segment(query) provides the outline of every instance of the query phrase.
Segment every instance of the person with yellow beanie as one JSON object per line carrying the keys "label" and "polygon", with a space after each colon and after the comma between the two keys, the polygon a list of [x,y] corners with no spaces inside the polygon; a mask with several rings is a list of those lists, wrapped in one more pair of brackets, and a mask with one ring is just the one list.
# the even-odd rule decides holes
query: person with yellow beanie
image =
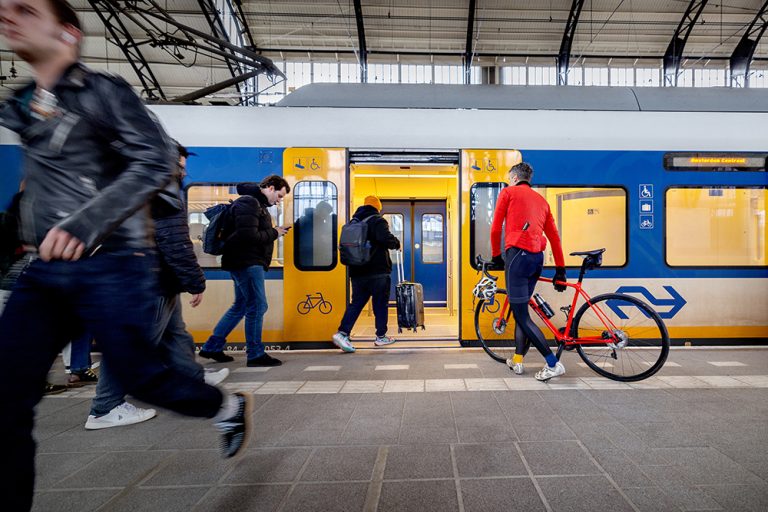
{"label": "person with yellow beanie", "polygon": [[363,206],[358,207],[350,222],[367,222],[367,238],[371,245],[370,259],[362,265],[348,265],[352,287],[352,301],[347,306],[337,332],[332,339],[334,344],[346,353],[356,351],[349,339],[354,324],[370,298],[371,299],[375,318],[376,331],[375,346],[382,346],[394,343],[395,339],[387,336],[388,311],[392,266],[389,249],[400,249],[400,241],[390,232],[388,223],[380,214],[383,205],[378,197],[372,195],[365,197]]}

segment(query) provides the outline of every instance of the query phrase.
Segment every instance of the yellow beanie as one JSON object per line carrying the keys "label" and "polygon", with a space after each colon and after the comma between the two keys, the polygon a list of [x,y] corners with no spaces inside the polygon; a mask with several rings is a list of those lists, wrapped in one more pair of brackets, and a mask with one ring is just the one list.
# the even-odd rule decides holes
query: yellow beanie
{"label": "yellow beanie", "polygon": [[367,196],[364,200],[364,205],[368,205],[372,206],[378,210],[379,211],[381,211],[382,207],[381,201],[376,196],[370,195],[371,196]]}

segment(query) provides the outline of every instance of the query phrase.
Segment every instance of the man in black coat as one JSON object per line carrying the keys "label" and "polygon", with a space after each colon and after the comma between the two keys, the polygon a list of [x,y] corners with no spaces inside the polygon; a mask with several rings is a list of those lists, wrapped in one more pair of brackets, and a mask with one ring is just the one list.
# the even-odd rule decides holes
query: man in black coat
{"label": "man in black coat", "polygon": [[[159,347],[165,364],[199,381],[214,385],[218,384],[228,376],[229,370],[225,368],[215,372],[206,373],[204,368],[196,361],[194,340],[187,330],[182,315],[181,292],[192,294],[190,305],[194,308],[202,302],[205,285],[205,276],[198,263],[190,237],[187,209],[181,193],[183,179],[186,175],[186,161],[190,154],[187,148],[176,142],[179,158],[177,170],[170,185],[151,203],[151,211],[155,224],[155,239],[160,262],[159,284],[161,290],[156,302],[155,321],[152,327],[152,341]],[[156,410],[137,408],[125,400],[125,390],[113,377],[108,363],[102,363],[100,378],[85,428],[90,430],[129,425],[149,420],[156,415]]]}
{"label": "man in black coat", "polygon": [[247,355],[247,366],[280,366],[282,362],[266,353],[262,340],[263,318],[268,308],[265,286],[265,274],[269,269],[276,240],[287,233],[290,227],[284,226],[273,227],[269,207],[280,203],[286,194],[290,193],[290,186],[284,178],[272,174],[259,183],[242,183],[237,186],[237,192],[241,195],[231,206],[228,222],[232,227],[232,233],[226,239],[222,256],[222,268],[229,271],[234,282],[235,301],[215,326],[213,333],[200,351],[199,355],[220,362],[232,361],[232,357],[223,353],[226,338],[244,317]]}
{"label": "man in black coat", "polygon": [[369,299],[372,300],[376,329],[375,346],[391,345],[396,339],[387,336],[388,305],[391,282],[392,263],[389,253],[389,249],[400,249],[400,241],[390,232],[388,223],[379,213],[382,207],[380,200],[375,196],[367,196],[364,201],[364,205],[358,208],[352,218],[368,223],[368,239],[371,243],[371,258],[365,265],[348,266],[352,287],[352,301],[347,307],[337,332],[333,337],[333,343],[345,352],[355,352],[354,348],[350,342],[349,336],[356,321]]}

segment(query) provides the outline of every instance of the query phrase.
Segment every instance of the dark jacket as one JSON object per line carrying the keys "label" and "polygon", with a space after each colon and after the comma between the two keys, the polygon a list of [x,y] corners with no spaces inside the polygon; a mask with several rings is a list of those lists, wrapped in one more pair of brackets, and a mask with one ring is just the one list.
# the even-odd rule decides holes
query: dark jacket
{"label": "dark jacket", "polygon": [[367,264],[358,266],[348,266],[350,277],[360,277],[376,275],[389,274],[392,272],[392,264],[388,249],[400,249],[400,241],[390,232],[388,223],[373,206],[365,205],[358,208],[353,216],[356,219],[362,220],[372,215],[377,216],[368,220],[368,238],[371,242],[372,250],[371,259]]}
{"label": "dark jacket", "polygon": [[155,221],[155,239],[161,264],[159,277],[161,294],[167,297],[176,295],[182,292],[194,294],[202,293],[205,289],[205,276],[198,263],[190,236],[186,205],[182,200],[180,211],[170,208],[158,197],[152,204],[152,216]]}
{"label": "dark jacket", "polygon": [[275,241],[278,237],[278,232],[272,227],[272,218],[267,209],[270,205],[257,183],[242,183],[237,186],[237,191],[241,196],[232,204],[229,222],[233,223],[233,231],[225,243],[222,258],[222,268],[226,270],[238,270],[258,264],[268,270],[272,257]]}
{"label": "dark jacket", "polygon": [[22,256],[22,244],[19,235],[19,206],[22,192],[17,192],[13,197],[7,211],[0,211],[0,278],[10,269],[12,264]]}
{"label": "dark jacket", "polygon": [[49,119],[37,120],[30,114],[30,104],[35,88],[34,82],[17,91],[11,99],[0,106],[0,125],[18,133],[24,146],[23,167],[26,185],[21,204],[22,239],[38,247],[49,230],[55,226],[67,231],[85,244],[87,253],[100,246],[102,251],[154,246],[148,203],[150,198],[169,181],[177,159],[177,153],[164,131],[154,119],[127,82],[118,77],[90,70],[77,62],[67,69],[52,91],[56,99],[55,113]]}

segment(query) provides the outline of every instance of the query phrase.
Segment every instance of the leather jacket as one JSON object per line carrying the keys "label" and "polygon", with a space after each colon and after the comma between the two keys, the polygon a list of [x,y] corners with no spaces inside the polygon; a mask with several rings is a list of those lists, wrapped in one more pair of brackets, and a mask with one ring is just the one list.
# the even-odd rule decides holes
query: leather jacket
{"label": "leather jacket", "polygon": [[54,225],[85,243],[87,255],[98,249],[104,251],[154,247],[152,222],[148,205],[150,199],[169,181],[178,156],[173,144],[129,85],[122,78],[91,70],[78,62],[67,69],[51,92],[55,97],[54,113],[40,120],[31,113],[30,105],[36,86],[32,83],[16,92],[13,97],[0,106],[0,124],[18,134],[24,147],[23,170],[25,189],[20,208],[22,239],[37,248]]}

